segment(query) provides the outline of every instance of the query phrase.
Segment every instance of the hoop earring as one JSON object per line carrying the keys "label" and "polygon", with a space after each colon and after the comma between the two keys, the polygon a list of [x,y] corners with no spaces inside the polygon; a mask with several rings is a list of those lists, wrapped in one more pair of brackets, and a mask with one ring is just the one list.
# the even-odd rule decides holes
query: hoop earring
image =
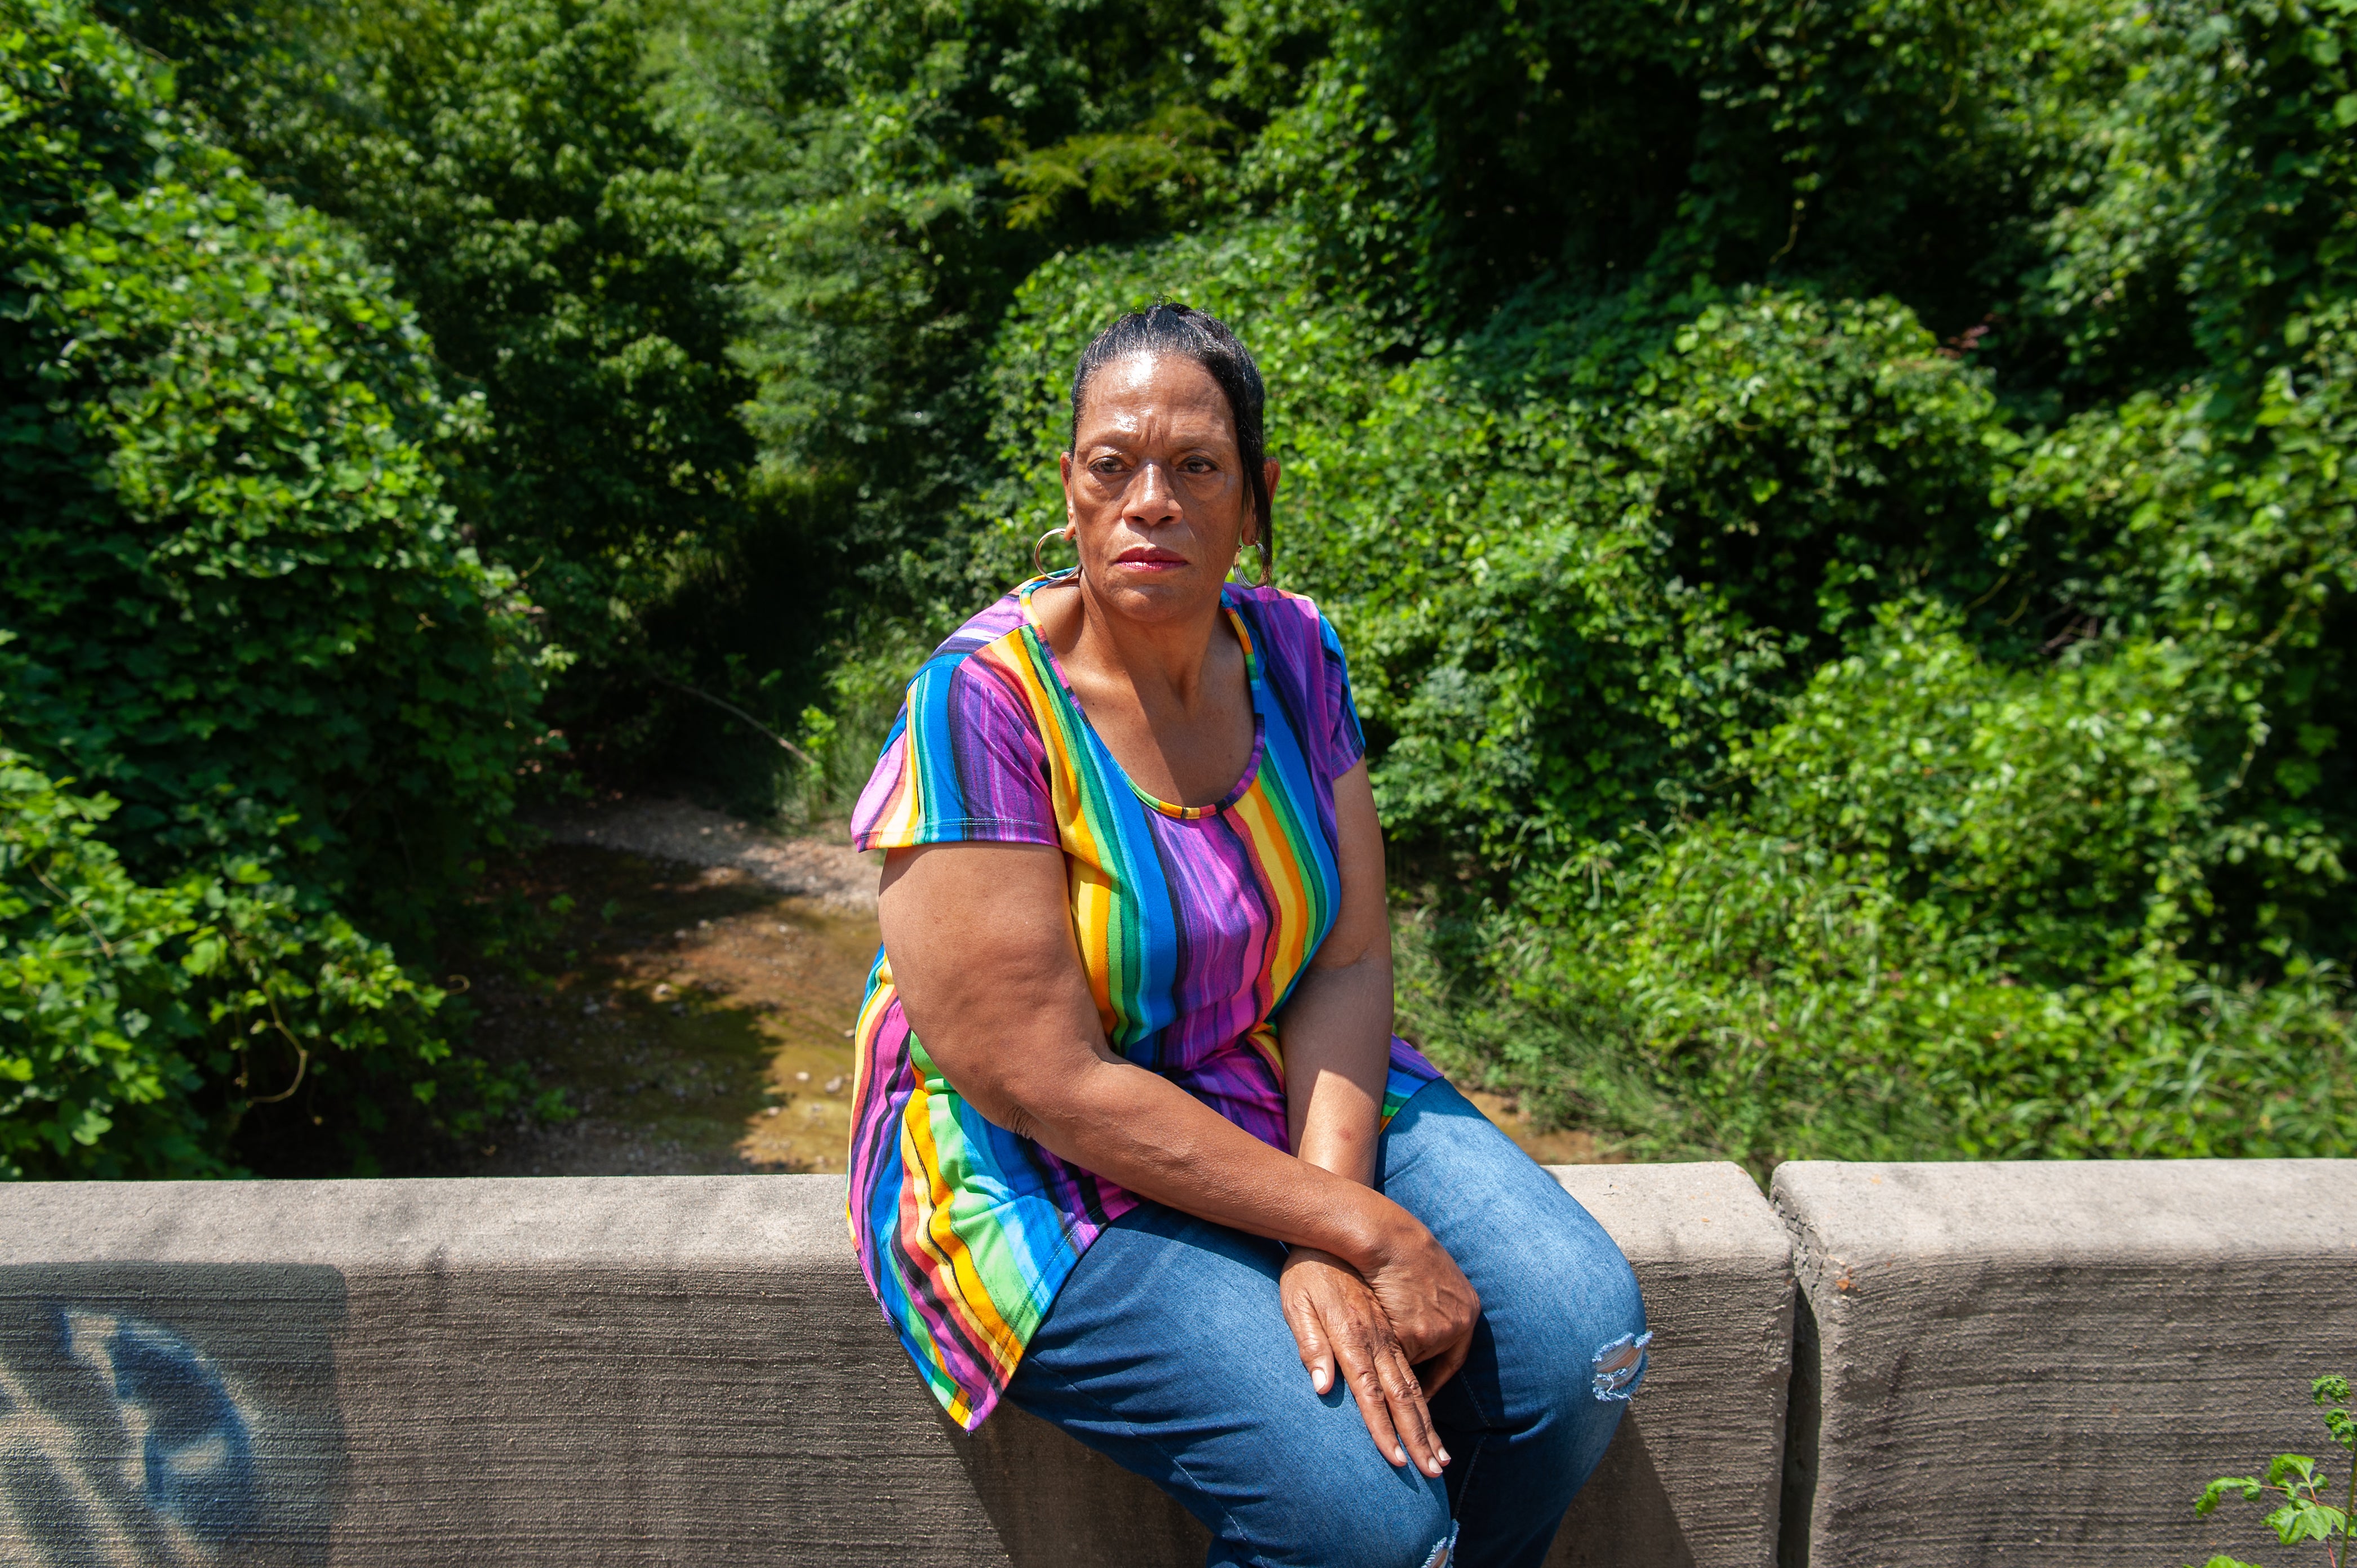
{"label": "hoop earring", "polygon": [[[1061,538],[1070,541],[1071,535],[1066,529],[1053,529],[1042,534],[1035,541],[1034,549],[1035,574],[1039,576],[1049,575],[1049,569],[1045,567],[1042,553],[1043,546],[1049,538]],[[1077,578],[1078,573],[1077,566],[1074,573]]]}
{"label": "hoop earring", "polygon": [[[1257,554],[1260,541],[1256,537],[1250,540],[1240,540],[1235,559],[1230,569],[1231,574],[1245,562],[1248,552]],[[1254,564],[1258,566],[1257,581],[1247,580],[1243,586],[1269,586],[1269,575],[1265,561],[1256,560]]]}

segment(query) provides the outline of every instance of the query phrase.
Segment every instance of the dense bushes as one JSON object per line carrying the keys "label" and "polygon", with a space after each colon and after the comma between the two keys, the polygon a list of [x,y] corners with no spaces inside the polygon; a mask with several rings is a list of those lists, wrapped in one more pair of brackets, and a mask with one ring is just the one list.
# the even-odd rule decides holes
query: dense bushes
{"label": "dense bushes", "polygon": [[[215,1176],[231,1168],[225,1144],[253,1107],[285,1103],[307,1085],[345,1126],[352,1113],[382,1124],[368,1090],[422,1099],[451,1078],[474,1093],[454,1109],[461,1122],[475,1120],[520,1091],[460,1060],[418,1020],[444,999],[350,925],[249,857],[228,855],[187,864],[160,886],[136,883],[99,832],[118,807],[111,798],[70,795],[12,752],[0,750],[0,1021],[9,1031],[0,1056],[0,1175],[101,1177]],[[366,1143],[349,1140],[348,1153],[368,1165]]]}
{"label": "dense bushes", "polygon": [[[218,1165],[223,1135],[264,1085],[301,1076],[346,1132],[383,1116],[382,1096],[431,1099],[449,1054],[434,989],[408,977],[395,955],[426,959],[437,920],[508,817],[519,767],[534,743],[544,660],[513,574],[479,561],[443,495],[434,454],[466,437],[475,410],[442,397],[416,322],[356,243],[314,215],[260,188],[175,116],[163,74],[116,35],[65,5],[11,1],[0,56],[8,147],[0,266],[0,501],[8,516],[0,581],[0,726],[10,747],[8,982],[38,1048],[7,1069],[21,1089],[6,1156],[33,1169],[149,1173]],[[93,1143],[119,1108],[120,1131]]]}
{"label": "dense bushes", "polygon": [[189,975],[174,970],[172,946],[194,936],[221,882],[199,875],[164,888],[137,886],[95,832],[113,804],[66,796],[14,752],[0,752],[0,1012],[10,1036],[0,1068],[0,1175],[195,1175],[220,1169],[217,1144],[191,1101],[204,1080],[183,1049],[199,1024],[184,997]]}
{"label": "dense bushes", "polygon": [[489,416],[469,449],[443,455],[447,485],[485,542],[532,575],[567,646],[596,650],[630,635],[630,611],[659,593],[676,545],[737,523],[750,443],[734,411],[750,389],[726,360],[734,249],[708,206],[709,178],[659,119],[643,89],[647,15],[633,5],[512,0],[425,9],[219,3],[156,9],[118,1],[105,7],[140,36],[186,57],[191,100],[259,179],[337,219],[362,242],[428,333],[446,396],[479,395]]}
{"label": "dense bushes", "polygon": [[1490,1055],[1565,1110],[1566,1092],[1653,1149],[1724,1150],[1762,1164],[1792,1155],[2277,1154],[2343,1149],[2355,1133],[2345,994],[2337,976],[2295,956],[2272,984],[2199,959],[2197,936],[2234,832],[2201,780],[2182,700],[2189,662],[2172,650],[2132,647],[2040,673],[1989,666],[1949,628],[1894,607],[1859,653],[1824,667],[1780,723],[1732,759],[1746,804],[1599,845],[1564,871],[1548,929],[1491,928],[1515,953],[1502,999],[1469,1015],[1431,1020],[1458,1047]]}

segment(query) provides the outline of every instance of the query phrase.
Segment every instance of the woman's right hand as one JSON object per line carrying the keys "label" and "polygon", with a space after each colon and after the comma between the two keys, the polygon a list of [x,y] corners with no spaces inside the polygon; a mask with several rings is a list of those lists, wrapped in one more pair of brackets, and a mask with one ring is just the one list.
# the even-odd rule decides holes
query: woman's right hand
{"label": "woman's right hand", "polygon": [[1321,1395],[1332,1388],[1337,1375],[1346,1383],[1380,1452],[1395,1466],[1413,1462],[1426,1474],[1437,1477],[1449,1460],[1430,1418],[1426,1402],[1464,1363],[1480,1308],[1479,1297],[1454,1262],[1425,1228],[1400,1212],[1400,1233],[1360,1269],[1329,1253],[1308,1247],[1293,1248],[1280,1279],[1280,1303],[1314,1386]]}

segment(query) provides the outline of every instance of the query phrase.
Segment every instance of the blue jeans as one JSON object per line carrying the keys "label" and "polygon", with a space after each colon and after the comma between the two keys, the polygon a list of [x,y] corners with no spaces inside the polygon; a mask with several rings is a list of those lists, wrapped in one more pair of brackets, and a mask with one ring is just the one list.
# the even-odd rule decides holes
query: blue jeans
{"label": "blue jeans", "polygon": [[1631,1267],[1595,1219],[1450,1086],[1437,1081],[1413,1096],[1382,1137],[1378,1186],[1432,1230],[1479,1292],[1483,1308],[1468,1362],[1430,1407],[1452,1464],[1439,1480],[1384,1461],[1340,1379],[1325,1397],[1315,1393],[1278,1303],[1283,1246],[1149,1203],[1127,1214],[1098,1238],[1069,1278],[1031,1341],[1007,1394],[1014,1402],[1168,1490],[1213,1533],[1209,1568],[1247,1564],[1329,1568],[1538,1568],[1570,1501],[1597,1465],[1643,1370],[1644,1313]]}

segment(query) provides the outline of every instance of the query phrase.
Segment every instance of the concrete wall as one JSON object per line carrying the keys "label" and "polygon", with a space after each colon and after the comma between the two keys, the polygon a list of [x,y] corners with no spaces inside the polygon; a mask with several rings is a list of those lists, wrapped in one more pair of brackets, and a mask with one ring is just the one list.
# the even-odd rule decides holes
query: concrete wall
{"label": "concrete wall", "polygon": [[[969,1439],[936,1413],[858,1280],[842,1225],[840,1177],[19,1186],[0,1190],[0,1560],[9,1563],[697,1564],[805,1563],[1158,1568],[1201,1562],[1203,1532],[1157,1492],[1017,1411]],[[1598,1480],[1567,1522],[1550,1563],[1764,1568],[1772,1562],[1792,1294],[1789,1239],[1755,1187],[1731,1165],[1569,1169],[1562,1175],[1635,1260],[1657,1330],[1653,1372]]]}
{"label": "concrete wall", "polygon": [[1773,1175],[1772,1197],[1792,1228],[1805,1302],[1786,1560],[1817,1568],[2080,1568],[2095,1562],[2168,1568],[2224,1552],[2276,1564],[2286,1559],[2253,1506],[2237,1501],[2200,1520],[2189,1505],[2210,1477],[2256,1472],[2279,1450],[2321,1455],[2337,1478],[2349,1474],[2306,1397],[2313,1376],[2357,1368],[2357,1161],[2186,1161],[1975,1165],[1787,1164]]}
{"label": "concrete wall", "polygon": [[[738,1563],[1172,1568],[1200,1562],[1203,1532],[1161,1495],[1017,1411],[969,1439],[936,1414],[859,1283],[841,1225],[839,1177],[18,1186],[0,1189],[0,1564],[723,1564]],[[1658,1332],[1647,1386],[1549,1557],[1550,1568],[1899,1568],[2112,1562],[2154,1568],[2274,1548],[2244,1504],[2197,1522],[2189,1500],[2210,1475],[2249,1472],[2279,1449],[2330,1455],[2304,1392],[2313,1374],[2357,1369],[2357,1161],[1783,1166],[1770,1205],[1733,1165],[1569,1167],[1556,1173],[1632,1256]]]}

